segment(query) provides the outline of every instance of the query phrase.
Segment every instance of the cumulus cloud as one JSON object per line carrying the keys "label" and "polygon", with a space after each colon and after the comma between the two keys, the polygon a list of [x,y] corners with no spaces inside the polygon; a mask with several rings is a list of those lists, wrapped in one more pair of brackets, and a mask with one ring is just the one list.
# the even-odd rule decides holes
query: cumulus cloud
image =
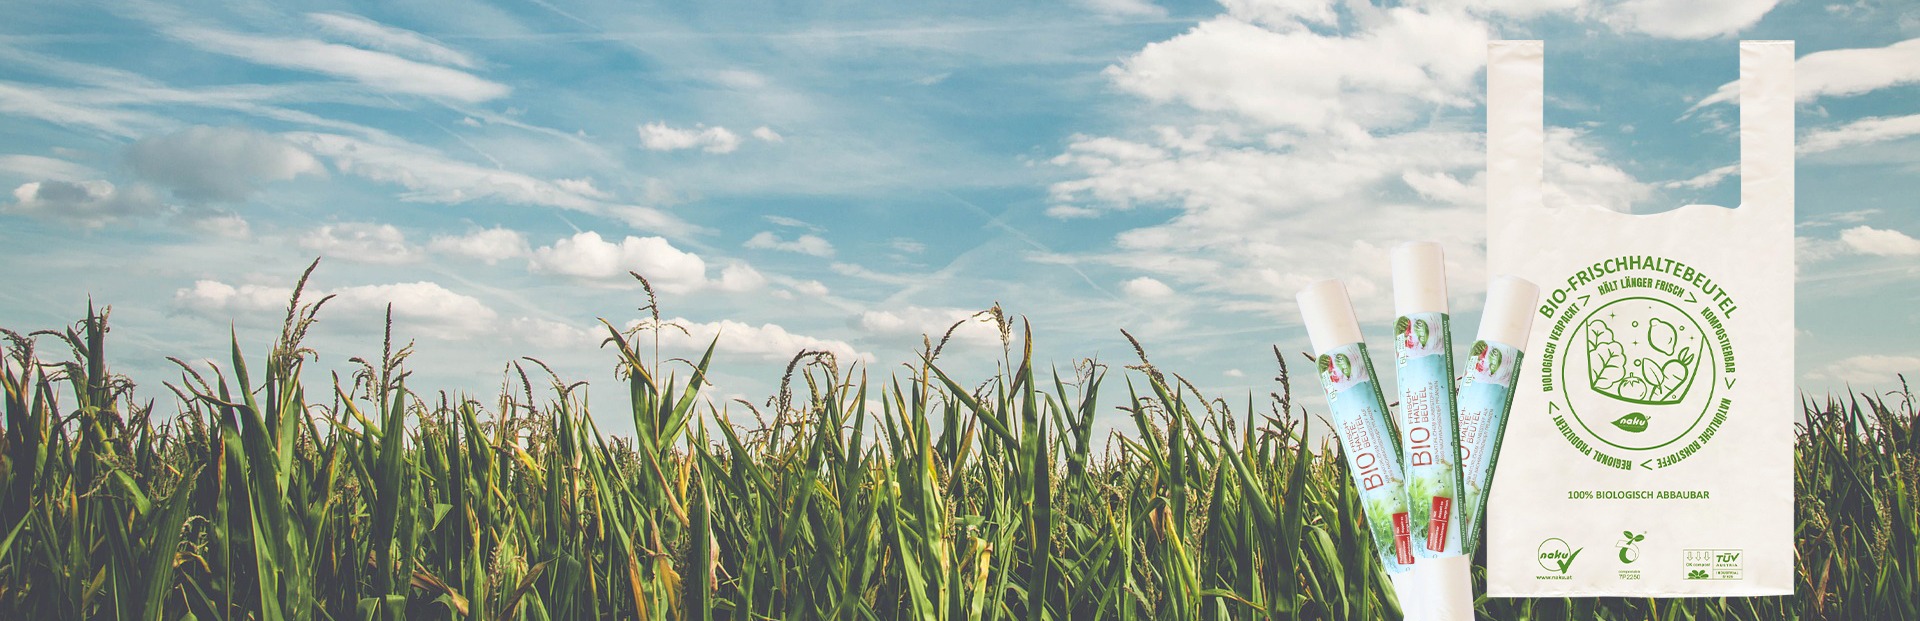
{"label": "cumulus cloud", "polygon": [[1897,257],[1920,256],[1920,239],[1916,239],[1900,231],[1888,229],[1878,229],[1864,225],[1842,230],[1838,239],[1847,247],[1855,252],[1868,255]]}
{"label": "cumulus cloud", "polygon": [[119,187],[105,180],[61,181],[48,180],[22,184],[13,190],[14,203],[0,206],[0,212],[11,213],[64,222],[88,228],[97,228],[119,219],[158,212],[162,205],[153,192],[143,186]]}
{"label": "cumulus cloud", "polygon": [[829,257],[834,255],[835,250],[832,244],[823,238],[810,234],[804,234],[792,240],[784,240],[771,231],[763,231],[750,238],[744,245],[749,248],[778,250],[803,254],[819,257]]}
{"label": "cumulus cloud", "polygon": [[569,276],[589,280],[612,280],[629,278],[628,271],[637,272],[646,277],[653,287],[667,292],[685,292],[700,288],[706,281],[706,262],[696,255],[676,248],[664,238],[627,236],[617,242],[604,239],[598,232],[586,231],[534,250],[531,265],[535,271]]}
{"label": "cumulus cloud", "polygon": [[512,88],[460,70],[412,60],[393,54],[311,39],[258,36],[195,26],[175,26],[164,30],[169,36],[206,51],[235,57],[257,64],[322,74],[353,81],[382,92],[444,98],[469,103],[477,103],[500,98],[510,94]]}
{"label": "cumulus cloud", "polygon": [[126,160],[132,171],[147,180],[168,188],[179,198],[194,201],[239,201],[252,194],[260,182],[289,180],[301,175],[325,175],[324,167],[313,156],[280,138],[249,129],[195,126],[174,133],[142,139],[126,148]]}
{"label": "cumulus cloud", "polygon": [[769,127],[762,126],[752,130],[751,135],[755,138],[767,142],[783,142],[783,136]]}
{"label": "cumulus cloud", "polygon": [[478,64],[471,56],[450,48],[436,40],[413,31],[390,26],[357,15],[337,13],[310,13],[305,16],[309,21],[331,35],[365,47],[393,53],[421,61],[470,69],[476,68]]}
{"label": "cumulus cloud", "polygon": [[1129,297],[1144,299],[1151,299],[1166,298],[1171,296],[1175,293],[1169,286],[1160,281],[1150,277],[1142,276],[1123,282],[1122,289]]}
{"label": "cumulus cloud", "polygon": [[1202,111],[1231,113],[1252,121],[1304,131],[1355,131],[1356,127],[1392,124],[1411,120],[1437,106],[1466,107],[1476,103],[1476,74],[1485,62],[1486,25],[1462,14],[1395,8],[1362,25],[1354,36],[1323,34],[1303,28],[1274,31],[1229,15],[1208,20],[1172,39],[1151,44],[1106,72],[1118,87],[1158,103],[1177,102]]}
{"label": "cumulus cloud", "polygon": [[463,235],[437,235],[428,243],[428,248],[434,252],[478,260],[490,265],[506,259],[525,257],[532,253],[525,236],[519,231],[498,227],[488,229],[476,230]]}
{"label": "cumulus cloud", "polygon": [[709,153],[728,153],[737,149],[741,143],[740,137],[724,127],[699,125],[684,129],[671,127],[661,122],[642,124],[638,129],[642,145],[649,150],[660,151],[672,151],[697,148]]}
{"label": "cumulus cloud", "polygon": [[[463,339],[495,331],[498,314],[476,298],[451,291],[435,283],[419,282],[352,286],[326,290],[308,289],[302,299],[318,300],[326,296],[333,296],[320,313],[322,322],[336,317],[361,329],[377,329],[383,322],[386,308],[391,303],[398,333],[417,333],[444,339]],[[198,280],[191,286],[177,290],[174,297],[176,309],[221,320],[284,311],[292,292],[291,288],[250,284],[234,285],[214,280]]]}
{"label": "cumulus cloud", "polygon": [[320,253],[328,257],[354,262],[384,264],[394,264],[410,262],[419,258],[417,250],[407,244],[404,233],[390,224],[355,223],[325,224],[301,237],[298,243],[302,248]]}
{"label": "cumulus cloud", "polygon": [[637,286],[627,272],[639,272],[656,290],[678,293],[708,288],[734,292],[754,290],[766,285],[766,277],[746,263],[735,261],[722,268],[717,279],[708,279],[706,261],[694,253],[678,249],[664,238],[627,236],[617,242],[605,239],[598,232],[586,231],[533,250],[530,266],[536,272],[565,275],[589,282],[622,286]]}
{"label": "cumulus cloud", "polygon": [[1606,9],[1605,20],[1621,30],[1638,32],[1660,37],[1683,39],[1704,39],[1735,34],[1755,24],[1778,4],[1781,0],[1628,0]]}

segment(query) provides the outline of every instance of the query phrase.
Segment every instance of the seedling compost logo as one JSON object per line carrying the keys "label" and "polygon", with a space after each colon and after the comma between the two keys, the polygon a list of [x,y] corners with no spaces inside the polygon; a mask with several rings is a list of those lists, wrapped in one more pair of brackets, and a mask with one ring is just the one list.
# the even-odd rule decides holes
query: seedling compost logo
{"label": "seedling compost logo", "polygon": [[1539,576],[1540,579],[1570,579],[1569,573],[1573,563],[1584,548],[1571,548],[1567,542],[1559,538],[1549,538],[1542,541],[1537,548],[1537,562],[1542,569],[1553,574]]}
{"label": "seedling compost logo", "polygon": [[1738,301],[1707,274],[1670,258],[1633,254],[1597,262],[1566,277],[1565,286],[1544,294],[1539,313],[1552,322],[1542,353],[1541,387],[1549,394],[1548,413],[1564,438],[1578,451],[1601,465],[1622,470],[1655,470],[1680,463],[1704,447],[1726,421],[1733,404],[1727,393],[1736,381],[1736,357],[1725,319],[1738,312]]}

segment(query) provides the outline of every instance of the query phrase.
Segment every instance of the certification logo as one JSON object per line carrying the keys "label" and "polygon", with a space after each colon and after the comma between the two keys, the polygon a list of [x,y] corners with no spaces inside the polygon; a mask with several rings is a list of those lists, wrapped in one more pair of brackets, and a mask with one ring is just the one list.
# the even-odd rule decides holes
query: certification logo
{"label": "certification logo", "polygon": [[1743,551],[1736,549],[1685,549],[1682,554],[1683,571],[1687,580],[1741,580],[1744,556]]}
{"label": "certification logo", "polygon": [[1675,260],[1654,256],[1624,256],[1602,260],[1567,277],[1566,286],[1544,293],[1540,313],[1552,323],[1542,353],[1541,387],[1548,393],[1548,412],[1563,437],[1582,455],[1606,467],[1622,470],[1659,470],[1682,462],[1709,444],[1733,408],[1727,392],[1736,382],[1734,340],[1727,331],[1726,318],[1738,312],[1738,300],[1706,274]]}
{"label": "certification logo", "polygon": [[1548,538],[1540,543],[1536,552],[1538,565],[1547,572],[1536,577],[1543,580],[1571,580],[1570,572],[1572,565],[1584,548],[1573,548],[1561,538]]}
{"label": "certification logo", "polygon": [[[1623,531],[1623,539],[1616,542],[1618,553],[1617,557],[1622,566],[1630,566],[1640,558],[1640,551],[1638,543],[1645,540],[1645,532],[1637,534],[1630,531]],[[1618,571],[1618,578],[1622,580],[1637,581],[1641,579],[1641,573],[1639,569],[1623,568]]]}

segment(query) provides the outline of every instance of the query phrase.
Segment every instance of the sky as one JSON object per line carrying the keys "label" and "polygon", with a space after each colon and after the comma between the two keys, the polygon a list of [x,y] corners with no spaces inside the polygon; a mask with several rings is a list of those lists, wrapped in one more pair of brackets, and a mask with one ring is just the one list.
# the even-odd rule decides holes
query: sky
{"label": "sky", "polygon": [[[1439,0],[1381,4],[1292,0],[898,3],[398,2],[375,3],[12,2],[0,31],[0,191],[0,326],[21,331],[70,325],[92,302],[113,307],[110,363],[157,400],[180,373],[165,357],[223,359],[231,337],[257,361],[277,334],[294,281],[319,256],[308,295],[332,295],[311,333],[313,385],[380,351],[384,309],[392,305],[396,337],[414,342],[412,389],[493,395],[512,361],[536,357],[569,381],[585,380],[603,430],[632,429],[600,320],[625,328],[648,302],[629,270],[649,278],[663,316],[686,329],[662,333],[663,357],[694,356],[717,337],[710,395],[764,402],[795,352],[820,349],[877,379],[901,371],[933,335],[995,304],[1034,326],[1036,359],[1068,376],[1083,357],[1118,367],[1138,362],[1121,329],[1138,337],[1155,364],[1234,404],[1274,390],[1276,346],[1299,371],[1306,344],[1292,295],[1315,279],[1346,278],[1363,322],[1382,340],[1390,327],[1386,249],[1416,233],[1447,244],[1455,326],[1475,326],[1485,281],[1484,64],[1488,39],[1546,40],[1549,203],[1642,212],[1738,201],[1737,107],[1712,96],[1736,79],[1738,39],[1798,41],[1797,376],[1802,391],[1886,391],[1920,360],[1920,4],[1780,2],[1776,0]],[[967,321],[938,361],[964,384],[978,383],[1005,355],[997,327]]]}

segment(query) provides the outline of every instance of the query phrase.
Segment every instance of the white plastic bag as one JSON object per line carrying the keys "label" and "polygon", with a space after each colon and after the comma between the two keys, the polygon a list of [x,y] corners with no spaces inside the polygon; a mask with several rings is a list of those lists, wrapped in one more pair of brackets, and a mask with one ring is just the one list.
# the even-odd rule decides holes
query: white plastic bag
{"label": "white plastic bag", "polygon": [[1552,209],[1542,206],[1543,47],[1540,41],[1495,41],[1488,48],[1488,267],[1537,282],[1542,292],[1492,488],[1486,530],[1490,596],[1745,596],[1793,593],[1793,424],[1798,401],[1794,385],[1794,49],[1792,41],[1740,42],[1741,206],[1735,209],[1697,205],[1657,214],[1635,215],[1582,206]]}

